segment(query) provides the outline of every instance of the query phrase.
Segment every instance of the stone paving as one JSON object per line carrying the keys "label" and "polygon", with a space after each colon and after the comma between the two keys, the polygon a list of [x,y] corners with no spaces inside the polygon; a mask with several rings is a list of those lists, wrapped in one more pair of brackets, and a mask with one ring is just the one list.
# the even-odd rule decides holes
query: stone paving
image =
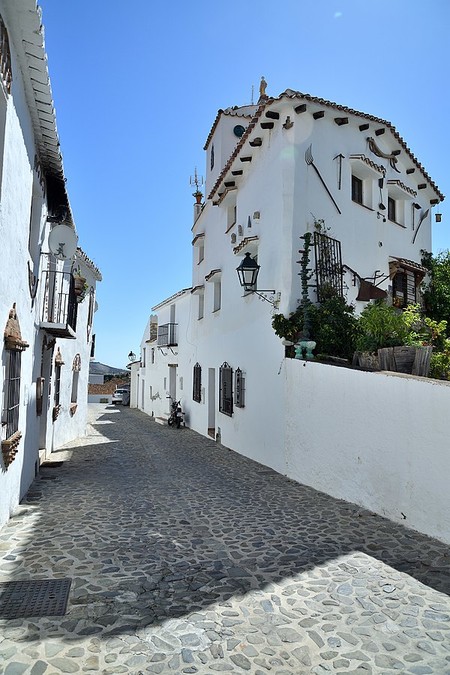
{"label": "stone paving", "polygon": [[255,675],[408,673],[450,675],[450,548],[349,504],[297,484],[190,431],[160,426],[136,410],[95,405],[89,437],[53,455],[64,464],[43,469],[16,514],[0,532],[0,580],[72,578],[72,584],[66,616],[0,620],[0,672],[6,675],[78,673],[186,674],[249,673]]}

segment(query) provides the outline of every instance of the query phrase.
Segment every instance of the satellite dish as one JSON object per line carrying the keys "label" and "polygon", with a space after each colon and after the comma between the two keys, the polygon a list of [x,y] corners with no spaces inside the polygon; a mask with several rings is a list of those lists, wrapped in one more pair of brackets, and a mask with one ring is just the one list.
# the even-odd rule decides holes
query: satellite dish
{"label": "satellite dish", "polygon": [[54,226],[50,232],[48,242],[49,248],[51,252],[57,259],[62,261],[71,259],[77,250],[78,237],[74,229],[66,225],[59,224]]}

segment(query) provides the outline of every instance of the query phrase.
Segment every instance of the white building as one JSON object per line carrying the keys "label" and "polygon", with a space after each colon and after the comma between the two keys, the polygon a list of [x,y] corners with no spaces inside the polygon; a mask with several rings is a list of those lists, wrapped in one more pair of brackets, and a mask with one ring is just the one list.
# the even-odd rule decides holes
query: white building
{"label": "white building", "polygon": [[[87,406],[87,389],[95,300],[95,287],[101,276],[95,265],[76,244],[77,238],[67,193],[48,73],[40,11],[34,0],[0,0],[0,236],[2,255],[0,270],[0,323],[3,327],[2,367],[0,373],[1,415],[0,525],[5,522],[26,492],[42,461],[57,447],[85,433]],[[58,226],[64,233],[59,258],[52,254],[48,235]],[[72,255],[66,259],[64,246],[73,246]]]}
{"label": "white building", "polygon": [[[191,307],[191,288],[179,292],[160,303],[151,309],[153,313],[149,319],[141,343],[141,356],[139,366],[137,370],[132,367],[132,379],[131,406],[139,408],[159,421],[166,422],[170,411],[170,399],[177,400],[190,395],[190,371],[186,369],[185,361],[179,362],[179,352],[180,346],[185,344],[188,334],[190,319],[189,314]],[[186,375],[189,383],[188,391],[185,390]]]}
{"label": "white building", "polygon": [[[263,86],[258,105],[220,110],[206,141],[206,196],[203,204],[194,207],[192,280],[189,311],[183,312],[183,327],[179,332],[177,370],[183,378],[182,406],[191,429],[217,439],[225,446],[307,484],[344,499],[353,500],[397,521],[414,509],[409,525],[450,542],[450,518],[443,518],[437,527],[435,518],[423,518],[420,494],[428,494],[428,478],[423,484],[422,447],[406,428],[398,446],[402,457],[410,457],[414,466],[409,479],[397,461],[395,476],[386,475],[386,452],[371,453],[364,467],[350,436],[336,443],[335,430],[344,431],[339,419],[349,420],[344,401],[352,401],[351,417],[358,421],[359,445],[368,410],[378,410],[384,420],[375,443],[388,450],[394,435],[398,436],[397,392],[413,391],[404,382],[385,377],[386,398],[380,397],[380,374],[368,373],[352,375],[346,370],[320,364],[285,360],[285,348],[270,324],[274,310],[287,316],[299,306],[301,295],[299,259],[305,233],[312,233],[310,297],[315,302],[330,285],[360,312],[370,299],[383,296],[400,308],[416,300],[425,271],[421,264],[422,250],[430,251],[432,209],[444,196],[390,122],[319,98],[289,90],[274,98],[266,96]],[[247,253],[260,267],[257,288],[243,292],[236,270]],[[433,419],[433,429],[426,432],[436,438],[436,463],[446,456],[441,444],[444,420]],[[450,503],[443,481],[436,490],[437,509],[448,513]],[[336,444],[349,460],[343,475],[334,480],[340,457],[332,451]],[[434,387],[436,406],[443,407],[450,389]],[[363,397],[345,389],[353,382],[365,387]],[[146,366],[145,391],[154,386],[153,374]],[[336,404],[323,411],[320,401],[336,396]],[[331,454],[333,471],[327,471],[326,453]],[[141,409],[150,412],[144,399]],[[417,393],[423,386],[416,379]]]}

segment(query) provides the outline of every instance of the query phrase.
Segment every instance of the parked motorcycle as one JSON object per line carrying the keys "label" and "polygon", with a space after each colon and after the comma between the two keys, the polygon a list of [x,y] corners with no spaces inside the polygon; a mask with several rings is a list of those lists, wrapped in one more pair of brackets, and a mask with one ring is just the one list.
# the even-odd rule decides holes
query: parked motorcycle
{"label": "parked motorcycle", "polygon": [[170,413],[168,420],[168,426],[175,426],[180,429],[182,423],[184,423],[183,417],[183,413],[181,407],[181,401],[177,401],[170,396],[171,404],[171,408]]}

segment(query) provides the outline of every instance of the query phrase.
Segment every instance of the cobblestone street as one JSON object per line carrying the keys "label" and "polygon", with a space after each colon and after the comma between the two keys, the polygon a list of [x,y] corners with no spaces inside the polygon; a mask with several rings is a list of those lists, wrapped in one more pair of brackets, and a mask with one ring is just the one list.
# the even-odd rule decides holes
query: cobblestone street
{"label": "cobblestone street", "polygon": [[373,673],[450,674],[450,548],[349,504],[314,491],[234,453],[193,432],[160,426],[139,411],[93,404],[89,436],[53,455],[52,462],[63,464],[44,467],[10,522],[0,532],[0,581],[67,578],[72,580],[66,615],[0,620],[0,672],[6,675],[51,675],[80,672],[189,674],[242,673],[265,675],[348,673],[366,675]]}

